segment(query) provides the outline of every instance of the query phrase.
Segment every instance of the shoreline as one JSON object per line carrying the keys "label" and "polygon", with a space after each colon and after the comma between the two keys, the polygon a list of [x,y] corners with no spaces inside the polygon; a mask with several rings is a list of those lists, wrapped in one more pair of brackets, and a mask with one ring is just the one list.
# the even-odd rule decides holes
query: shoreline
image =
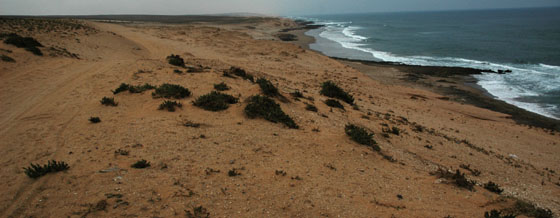
{"label": "shoreline", "polygon": [[[412,86],[418,88],[431,91],[441,95],[445,96],[451,100],[462,103],[468,104],[509,115],[507,118],[514,120],[517,124],[532,126],[551,130],[560,131],[560,120],[553,119],[518,107],[496,98],[476,83],[478,80],[472,76],[485,72],[496,73],[504,73],[485,69],[480,69],[461,67],[431,66],[410,65],[401,63],[393,62],[359,60],[329,56],[319,51],[313,50],[354,68],[367,75],[371,78],[385,84]],[[314,37],[304,34],[311,29],[300,28],[296,30],[288,32],[297,36],[297,41],[291,41],[295,44],[311,50],[310,45],[316,41]],[[395,74],[389,75],[378,76],[379,68],[386,69],[391,69]]]}

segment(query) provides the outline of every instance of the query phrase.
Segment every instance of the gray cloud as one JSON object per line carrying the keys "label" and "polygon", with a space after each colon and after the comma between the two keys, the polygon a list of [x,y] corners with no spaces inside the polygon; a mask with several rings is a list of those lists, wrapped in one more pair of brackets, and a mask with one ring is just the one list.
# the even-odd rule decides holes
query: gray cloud
{"label": "gray cloud", "polygon": [[80,15],[103,14],[167,14],[172,15],[195,14],[249,12],[276,15],[294,15],[317,14],[363,12],[444,10],[497,8],[534,7],[560,6],[560,1],[556,0],[437,0],[348,0],[344,1],[338,0],[166,0],[162,1],[148,0],[0,0],[0,14],[5,15]]}

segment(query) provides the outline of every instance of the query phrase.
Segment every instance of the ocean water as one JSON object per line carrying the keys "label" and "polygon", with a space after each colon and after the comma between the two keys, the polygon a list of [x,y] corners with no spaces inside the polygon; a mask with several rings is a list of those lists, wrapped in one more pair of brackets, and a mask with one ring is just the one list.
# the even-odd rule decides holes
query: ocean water
{"label": "ocean water", "polygon": [[539,9],[519,9],[472,11],[422,12],[379,13],[311,16],[297,17],[326,26],[305,33],[316,38],[316,43],[310,45],[311,48],[330,56],[366,60],[390,61],[416,65],[468,67],[481,69],[502,70],[511,70],[511,73],[503,74],[486,73],[474,76],[478,79],[478,84],[495,97],[516,106],[551,118],[560,119],[560,8],[543,8]]}

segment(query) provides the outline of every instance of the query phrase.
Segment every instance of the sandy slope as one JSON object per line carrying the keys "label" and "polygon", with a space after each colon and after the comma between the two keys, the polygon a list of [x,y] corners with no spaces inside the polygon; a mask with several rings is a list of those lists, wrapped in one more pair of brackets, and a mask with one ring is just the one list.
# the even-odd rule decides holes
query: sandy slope
{"label": "sandy slope", "polygon": [[[560,134],[516,124],[503,114],[439,99],[437,94],[405,87],[384,85],[341,63],[295,45],[273,40],[275,31],[295,25],[287,20],[274,20],[256,24],[192,24],[188,25],[88,23],[95,31],[60,37],[60,33],[26,32],[47,46],[59,46],[79,55],[80,59],[58,56],[38,57],[10,45],[0,44],[0,48],[12,50],[9,54],[17,63],[0,62],[0,146],[3,155],[0,175],[3,185],[0,206],[0,217],[56,217],[101,216],[160,217],[183,216],[195,206],[204,206],[213,217],[337,217],[482,217],[485,211],[510,205],[512,200],[499,201],[500,197],[478,186],[473,192],[447,184],[429,173],[439,168],[457,169],[462,163],[482,172],[480,176],[466,175],[481,184],[491,180],[504,187],[505,195],[514,196],[560,213],[560,155]],[[290,101],[281,103],[283,110],[295,119],[301,129],[294,130],[259,119],[251,120],[243,115],[244,99],[260,92],[259,87],[245,80],[223,77],[221,71],[238,65],[256,76],[270,79]],[[180,84],[190,89],[194,95],[181,101],[185,107],[175,112],[156,110],[162,99],[153,99],[150,91],[141,94],[121,93],[114,95],[118,107],[103,107],[98,101],[105,96],[113,97],[112,91],[122,82],[133,84],[161,84],[166,82]],[[213,90],[213,84],[224,82],[233,88],[226,93],[241,97],[241,102],[222,112],[211,112],[192,106],[191,101]],[[320,83],[332,79],[355,96],[359,111],[346,104],[346,110],[331,109],[322,102],[328,98],[319,95]],[[375,138],[384,153],[393,157],[397,162],[390,162],[368,148],[351,141],[343,132],[347,122],[362,125],[376,133]],[[52,158],[70,163],[70,170],[34,179],[27,178],[21,169],[31,163],[45,163]],[[190,66],[201,65],[208,68],[204,72],[176,74],[164,58],[171,53],[181,55]],[[382,137],[382,124],[401,129],[401,134]],[[153,164],[149,169],[132,169],[130,164],[144,158]],[[296,89],[315,100],[294,100],[289,94]],[[317,105],[319,113],[306,111],[304,102]],[[187,120],[203,124],[200,128],[182,126]],[[88,122],[90,116],[99,116],[103,122],[94,125]],[[109,203],[103,211],[95,205],[103,199]],[[130,151],[129,156],[115,154],[117,148]],[[235,168],[241,176],[229,177],[228,171]],[[285,176],[275,174],[277,170],[286,171]],[[123,194],[120,199],[109,194]],[[424,131],[415,131],[421,125]]]}

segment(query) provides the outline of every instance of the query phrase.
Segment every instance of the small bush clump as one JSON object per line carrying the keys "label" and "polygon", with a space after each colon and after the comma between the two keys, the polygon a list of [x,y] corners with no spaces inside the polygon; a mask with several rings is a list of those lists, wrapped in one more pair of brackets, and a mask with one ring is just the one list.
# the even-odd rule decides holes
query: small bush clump
{"label": "small bush clump", "polygon": [[489,212],[485,212],[484,217],[485,218],[516,218],[516,216],[511,214],[506,214],[502,215],[502,212],[496,210],[492,210]]}
{"label": "small bush clump", "polygon": [[114,101],[114,98],[110,97],[112,98],[107,97],[103,97],[101,101],[100,101],[102,105],[109,106],[116,106],[119,104]]}
{"label": "small bush clump", "polygon": [[314,112],[317,112],[318,110],[316,106],[309,104],[307,104],[305,108],[306,110]]}
{"label": "small bush clump", "polygon": [[179,99],[187,97],[191,95],[191,92],[186,88],[180,85],[164,83],[155,89],[155,92],[151,93],[154,98],[172,98]]}
{"label": "small bush clump", "polygon": [[275,123],[279,122],[285,124],[288,128],[298,129],[299,127],[293,120],[293,119],[283,112],[279,104],[278,104],[272,99],[268,97],[264,96],[257,95],[249,98],[249,102],[247,106],[246,106],[244,110],[246,115],[250,118],[255,118],[260,117],[271,122]]}
{"label": "small bush clump", "polygon": [[147,90],[153,89],[157,88],[156,87],[152,85],[147,83],[143,85],[136,85],[138,86],[130,85],[125,83],[121,83],[119,87],[111,92],[113,92],[113,94],[117,94],[121,92],[128,91],[131,93],[141,93]]}
{"label": "small bush clump", "polygon": [[226,91],[230,89],[230,87],[228,87],[226,83],[222,82],[218,84],[214,84],[214,89],[216,89],[218,91]]}
{"label": "small bush clump", "polygon": [[353,124],[347,124],[345,127],[345,133],[354,141],[360,144],[372,147],[375,151],[380,151],[380,149],[376,142],[373,138],[374,134],[369,132],[369,131],[362,127],[357,126]]}
{"label": "small bush clump", "polygon": [[100,118],[98,117],[90,117],[89,120],[91,123],[97,123],[101,122]]}
{"label": "small bush clump", "polygon": [[264,78],[260,78],[256,81],[264,95],[271,97],[279,96],[280,95],[277,88],[268,80]]}
{"label": "small bush clump", "polygon": [[1,55],[1,60],[5,62],[15,62],[15,59],[12,58],[6,55]]}
{"label": "small bush clump", "polygon": [[207,210],[207,209],[201,206],[197,206],[199,207],[195,207],[192,209],[192,213],[191,211],[186,211],[186,217],[189,218],[208,218],[210,217],[210,213]]}
{"label": "small bush clump", "polygon": [[455,173],[452,173],[446,170],[442,169],[438,169],[435,173],[438,177],[447,179],[452,181],[456,186],[467,189],[471,191],[473,191],[475,182],[471,181],[466,178],[464,173],[462,173],[458,170],[457,169]]}
{"label": "small bush clump", "polygon": [[354,100],[353,96],[349,94],[342,89],[333,82],[331,81],[327,81],[323,83],[322,84],[322,88],[320,92],[320,94],[321,94],[328,97],[335,98],[339,99],[351,105],[352,105],[354,104]]}
{"label": "small bush clump", "polygon": [[37,164],[31,164],[31,166],[26,168],[24,168],[24,171],[27,176],[31,178],[37,178],[45,175],[48,173],[52,173],[62,171],[69,169],[69,165],[62,161],[58,162],[54,160],[48,161],[48,164],[41,166]]}
{"label": "small bush clump", "polygon": [[41,51],[38,47],[43,47],[43,45],[33,38],[31,37],[24,37],[17,35],[19,34],[12,33],[7,35],[7,37],[4,41],[5,44],[10,44],[15,46],[19,48],[23,48],[27,51],[29,51],[38,56],[42,56],[43,55]]}
{"label": "small bush clump", "polygon": [[238,169],[233,168],[233,169],[228,171],[228,176],[233,177],[241,175],[241,173],[236,170]]}
{"label": "small bush clump", "polygon": [[246,80],[248,80],[252,82],[254,82],[254,77],[250,74],[249,74],[244,70],[242,68],[234,67],[233,66],[229,69],[224,71],[223,75],[227,77],[232,77],[232,74],[240,77]]}
{"label": "small bush clump", "polygon": [[489,183],[484,184],[484,188],[492,192],[499,194],[501,194],[504,190],[499,187],[499,185],[491,181],[487,182]]}
{"label": "small bush clump", "polygon": [[161,110],[167,109],[168,111],[173,112],[175,111],[175,107],[177,107],[181,108],[182,106],[182,104],[175,101],[173,101],[165,100],[164,102],[160,104],[158,109]]}
{"label": "small bush clump", "polygon": [[291,95],[291,96],[297,99],[298,98],[304,98],[304,95],[298,90],[295,91],[289,94]]}
{"label": "small bush clump", "polygon": [[140,169],[149,167],[152,165],[149,162],[143,159],[142,159],[131,165],[132,168],[135,168]]}
{"label": "small bush clump", "polygon": [[515,204],[513,209],[517,214],[521,214],[525,215],[529,217],[542,218],[552,218],[554,217],[552,211],[549,209],[545,209],[538,207],[531,203],[525,201],[519,200],[517,200]]}
{"label": "small bush clump", "polygon": [[185,65],[184,60],[178,55],[171,54],[171,55],[166,57],[167,60],[169,64],[176,66],[184,67]]}
{"label": "small bush clump", "polygon": [[211,92],[211,93],[203,95],[197,98],[192,104],[196,106],[209,111],[218,111],[225,110],[229,108],[229,104],[234,104],[238,102],[238,99],[230,95],[214,91]]}
{"label": "small bush clump", "polygon": [[344,106],[338,101],[333,99],[327,99],[325,102],[326,105],[330,107],[339,108],[344,110]]}

